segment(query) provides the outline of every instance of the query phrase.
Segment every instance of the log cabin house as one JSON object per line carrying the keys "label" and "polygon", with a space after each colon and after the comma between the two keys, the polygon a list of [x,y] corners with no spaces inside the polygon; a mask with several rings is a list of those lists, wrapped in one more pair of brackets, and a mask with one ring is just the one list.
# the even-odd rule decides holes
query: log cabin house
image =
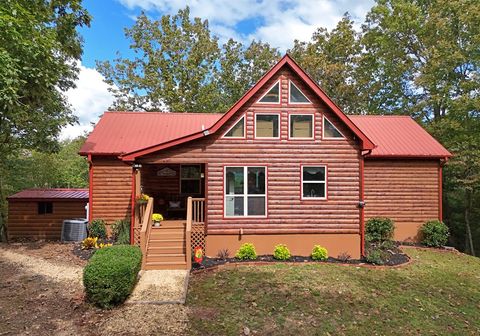
{"label": "log cabin house", "polygon": [[[345,252],[356,259],[364,253],[364,222],[372,217],[391,217],[396,223],[395,238],[399,240],[416,240],[419,225],[428,220],[442,218],[442,167],[450,156],[449,152],[408,116],[347,116],[287,54],[270,70],[234,105],[224,114],[129,112],[105,112],[79,153],[87,156],[90,164],[90,219],[105,218],[109,223],[126,216],[132,220],[132,243],[140,245],[145,255],[143,267],[149,269],[190,267],[192,248],[203,246],[208,256],[215,256],[221,250],[228,249],[232,255],[244,241],[254,243],[259,254],[271,254],[275,245],[285,243],[295,255],[309,255],[315,243],[325,246],[333,257]],[[152,228],[151,214],[157,212],[166,216],[161,228]],[[136,205],[136,198],[142,193],[152,196],[146,205]]]}

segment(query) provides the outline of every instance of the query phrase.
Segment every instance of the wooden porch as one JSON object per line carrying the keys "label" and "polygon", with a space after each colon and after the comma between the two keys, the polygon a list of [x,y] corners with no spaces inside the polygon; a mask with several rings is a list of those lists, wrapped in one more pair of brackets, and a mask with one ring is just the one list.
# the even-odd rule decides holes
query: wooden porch
{"label": "wooden porch", "polygon": [[205,241],[204,237],[205,229],[205,199],[188,197],[186,208],[186,219],[182,220],[163,220],[160,227],[154,227],[152,219],[154,200],[152,196],[146,204],[140,204],[135,207],[135,218],[133,230],[134,243],[140,246],[143,255],[142,264],[142,269],[147,270],[174,269],[191,269],[192,257],[192,252],[195,247],[199,246],[205,249]]}

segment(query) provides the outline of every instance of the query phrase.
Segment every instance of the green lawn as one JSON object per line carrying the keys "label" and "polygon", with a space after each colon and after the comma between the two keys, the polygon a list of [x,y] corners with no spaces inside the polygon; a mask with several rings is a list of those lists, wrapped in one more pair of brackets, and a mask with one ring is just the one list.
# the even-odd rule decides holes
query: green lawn
{"label": "green lawn", "polygon": [[480,334],[480,259],[464,255],[418,250],[409,248],[405,251],[415,260],[412,264],[399,269],[369,269],[361,267],[326,264],[301,264],[294,266],[275,264],[267,266],[250,267],[246,266],[235,269],[192,275],[187,302],[190,309],[189,335],[239,335],[247,326],[252,334],[267,335],[441,335],[449,334],[458,335]]}

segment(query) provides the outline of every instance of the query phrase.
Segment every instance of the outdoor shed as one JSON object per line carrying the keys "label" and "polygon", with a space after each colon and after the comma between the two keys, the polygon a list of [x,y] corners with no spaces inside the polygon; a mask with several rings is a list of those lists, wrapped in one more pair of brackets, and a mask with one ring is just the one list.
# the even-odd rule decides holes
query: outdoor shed
{"label": "outdoor shed", "polygon": [[60,240],[63,220],[73,218],[87,218],[86,207],[89,196],[88,189],[30,189],[24,190],[8,197],[8,210],[7,231],[9,240],[19,238],[39,239],[56,240]]}

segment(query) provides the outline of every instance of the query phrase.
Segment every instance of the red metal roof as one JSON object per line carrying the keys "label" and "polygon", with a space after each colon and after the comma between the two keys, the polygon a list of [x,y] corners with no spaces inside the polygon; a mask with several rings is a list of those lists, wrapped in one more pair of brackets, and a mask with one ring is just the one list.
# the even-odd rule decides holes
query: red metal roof
{"label": "red metal roof", "polygon": [[362,132],[378,146],[372,150],[370,156],[375,157],[450,157],[451,153],[447,150],[425,130],[409,116],[352,115],[348,117],[362,130]]}
{"label": "red metal roof", "polygon": [[197,133],[209,128],[223,115],[221,114],[205,113],[179,113],[157,112],[105,112],[104,114],[93,130],[80,150],[79,153],[84,155],[88,154],[97,155],[118,155],[131,152],[138,150],[165,143]]}
{"label": "red metal roof", "polygon": [[26,189],[8,197],[8,199],[16,199],[14,200],[23,199],[81,199],[88,200],[89,196],[89,190],[81,188],[34,188],[30,189]]}

